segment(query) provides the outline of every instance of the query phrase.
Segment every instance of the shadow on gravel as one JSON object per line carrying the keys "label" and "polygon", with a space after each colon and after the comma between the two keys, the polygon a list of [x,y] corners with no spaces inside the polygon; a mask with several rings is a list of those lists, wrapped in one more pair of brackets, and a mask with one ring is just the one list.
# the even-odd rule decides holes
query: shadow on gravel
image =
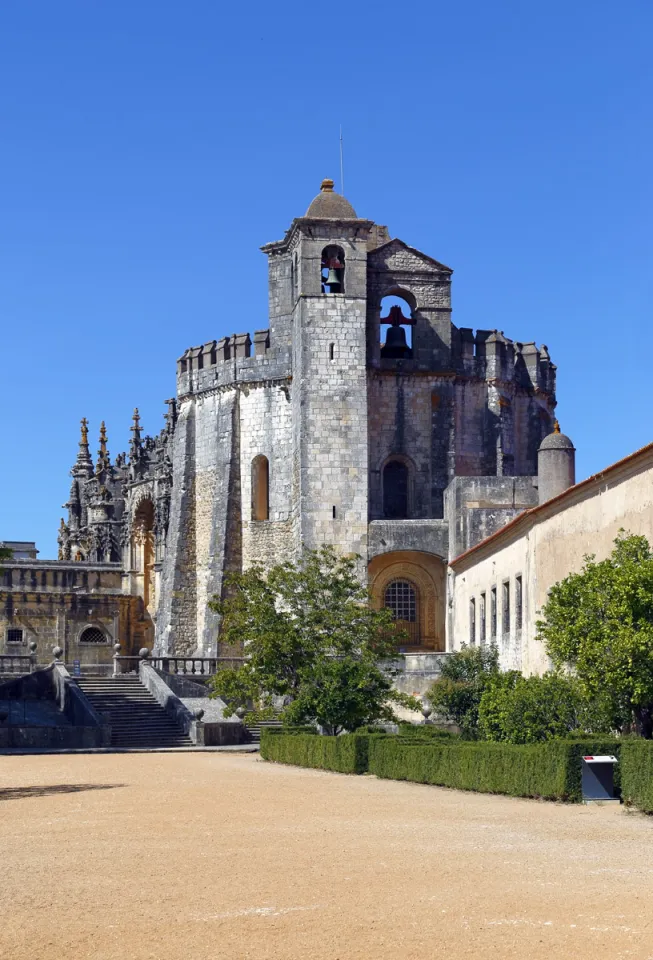
{"label": "shadow on gravel", "polygon": [[52,795],[97,790],[103,790],[112,789],[125,786],[125,784],[60,784],[58,785],[43,785],[19,787],[0,787],[0,801]]}

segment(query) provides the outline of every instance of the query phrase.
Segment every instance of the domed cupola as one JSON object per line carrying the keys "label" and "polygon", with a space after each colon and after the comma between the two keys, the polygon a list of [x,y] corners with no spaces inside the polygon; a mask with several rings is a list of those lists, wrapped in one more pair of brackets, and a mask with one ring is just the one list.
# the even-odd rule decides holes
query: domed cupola
{"label": "domed cupola", "polygon": [[334,191],[334,181],[330,179],[323,179],[320,192],[313,200],[306,211],[305,217],[315,219],[353,220],[358,219],[356,212],[347,199]]}

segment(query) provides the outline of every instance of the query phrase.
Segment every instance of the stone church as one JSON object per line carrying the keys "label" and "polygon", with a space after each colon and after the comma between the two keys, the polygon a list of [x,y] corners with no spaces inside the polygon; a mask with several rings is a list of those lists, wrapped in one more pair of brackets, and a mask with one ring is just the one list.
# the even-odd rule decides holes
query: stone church
{"label": "stone church", "polygon": [[[84,420],[67,509],[59,534],[60,562],[121,569],[123,593],[139,600],[139,638],[160,653],[213,656],[220,653],[219,625],[207,602],[223,589],[226,574],[258,561],[267,566],[325,544],[358,557],[376,603],[390,607],[411,638],[406,653],[445,651],[447,628],[447,563],[538,502],[538,448],[554,428],[555,370],[545,346],[511,340],[503,332],[456,327],[451,316],[451,268],[390,234],[388,228],[360,216],[327,179],[303,216],[295,217],[282,239],[262,246],[269,265],[269,326],[189,347],[177,363],[177,397],[167,401],[166,423],[158,437],[144,437],[136,411],[128,453],[111,460],[102,426],[97,461],[91,459]],[[548,476],[547,497],[573,483],[573,476]]]}

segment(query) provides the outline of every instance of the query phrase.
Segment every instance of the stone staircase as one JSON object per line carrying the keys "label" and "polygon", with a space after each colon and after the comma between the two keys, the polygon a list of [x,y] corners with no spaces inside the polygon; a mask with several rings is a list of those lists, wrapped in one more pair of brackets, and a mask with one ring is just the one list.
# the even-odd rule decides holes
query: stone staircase
{"label": "stone staircase", "polygon": [[257,723],[245,725],[250,734],[251,740],[254,743],[260,743],[261,735],[261,730],[268,728],[280,728],[282,725],[280,721],[272,720],[268,720],[266,721],[260,721]]}
{"label": "stone staircase", "polygon": [[111,746],[118,748],[164,748],[193,746],[192,742],[141,682],[137,676],[105,677],[89,676],[75,680],[97,712],[109,714],[112,731]]}

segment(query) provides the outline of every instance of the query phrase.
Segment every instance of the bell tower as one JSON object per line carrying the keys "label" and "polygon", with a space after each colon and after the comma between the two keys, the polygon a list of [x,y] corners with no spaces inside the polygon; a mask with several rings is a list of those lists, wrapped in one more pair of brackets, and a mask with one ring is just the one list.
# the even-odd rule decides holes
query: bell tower
{"label": "bell tower", "polygon": [[293,458],[293,511],[297,547],[317,548],[328,542],[344,553],[367,554],[368,496],[368,469],[366,342],[367,242],[373,223],[358,217],[350,202],[334,191],[333,181],[326,179],[303,217],[295,219],[282,242],[264,247],[271,260],[271,278],[286,278],[284,300],[289,306],[289,333],[292,350]]}

